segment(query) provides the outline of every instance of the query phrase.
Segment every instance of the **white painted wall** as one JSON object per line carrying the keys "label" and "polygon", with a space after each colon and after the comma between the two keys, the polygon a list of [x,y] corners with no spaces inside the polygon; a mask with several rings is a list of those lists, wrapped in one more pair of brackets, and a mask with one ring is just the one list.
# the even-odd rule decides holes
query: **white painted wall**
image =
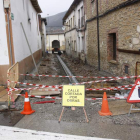
{"label": "white painted wall", "polygon": [[[21,25],[20,23],[22,22],[29,41],[29,43],[31,47],[32,53],[36,52],[37,50],[41,49],[41,39],[38,22],[38,17],[37,13],[32,5],[30,0],[11,0],[11,13],[15,14],[14,15],[14,20],[12,20],[13,39],[14,45],[15,58],[15,62],[19,61],[18,62],[31,55],[24,35],[22,30]],[[28,18],[32,19],[30,20],[31,22],[28,21]]]}
{"label": "white painted wall", "polygon": [[[58,35],[46,35],[47,41],[47,45],[46,45],[48,50],[52,50],[52,43],[55,39],[56,40],[60,41],[60,50],[65,50],[65,41],[64,34],[58,34],[60,35],[56,34]],[[63,45],[63,43],[64,43],[64,44]]]}
{"label": "white painted wall", "polygon": [[3,0],[0,0],[0,65],[9,65],[9,61],[8,48],[7,41],[6,28],[5,15],[3,5]]}
{"label": "white painted wall", "polygon": [[44,57],[45,57],[46,51],[46,29],[44,21],[42,21],[42,33],[41,34],[42,38],[41,42],[42,40],[42,52]]}

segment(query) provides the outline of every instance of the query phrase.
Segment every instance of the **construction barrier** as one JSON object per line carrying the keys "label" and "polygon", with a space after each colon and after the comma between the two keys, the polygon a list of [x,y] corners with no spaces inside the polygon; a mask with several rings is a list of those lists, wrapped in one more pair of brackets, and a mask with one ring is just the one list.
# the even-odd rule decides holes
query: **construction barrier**
{"label": "construction barrier", "polygon": [[[124,78],[122,77],[118,77],[120,76],[114,77],[100,77],[86,76],[69,76],[55,75],[40,75],[36,74],[38,75],[34,74],[18,74],[22,76],[27,76],[40,77],[50,77],[57,78],[55,77],[64,78],[74,78],[72,77],[77,78],[89,78],[102,79],[107,79],[108,78],[109,79],[114,78],[112,79],[117,78]],[[133,78],[140,77],[140,75],[136,76],[125,76],[129,78],[132,77]],[[9,75],[12,74],[17,74],[15,73],[8,73]]]}
{"label": "construction barrier", "polygon": [[[88,88],[84,90],[89,91],[100,91],[109,90],[107,91],[112,90],[129,90],[132,88],[128,88],[126,87],[134,86],[136,85],[126,85],[124,86],[113,87],[105,88]],[[61,91],[62,89],[62,88],[61,86],[58,90],[57,88],[51,89],[45,89],[38,87],[34,87],[36,88],[10,88],[7,90],[12,91],[17,91],[28,90],[28,91],[32,90],[47,91]]]}
{"label": "construction barrier", "polygon": [[[19,69],[18,66],[19,68],[19,63],[18,62],[16,63],[8,69],[7,74],[7,87],[8,89],[15,88],[16,84],[17,83],[13,83],[9,81],[18,81],[19,80],[19,76],[18,71],[19,73]],[[10,96],[9,95],[12,95],[12,91],[8,90],[8,104],[8,108],[10,108],[10,102],[12,97]],[[8,73],[18,73],[16,75],[12,75]]]}
{"label": "construction barrier", "polygon": [[[104,82],[109,81],[119,80],[124,79],[134,78],[138,76],[128,76],[126,77],[120,77],[111,79],[99,80],[86,82],[76,83],[71,83],[74,85],[89,84],[94,83]],[[29,85],[32,86],[30,85],[35,86],[44,86],[45,88],[46,85],[42,85],[36,84],[26,83],[14,81],[10,81],[10,80],[8,81],[12,83],[19,84]],[[64,86],[62,85],[55,85],[58,86]],[[47,86],[47,87],[48,87],[49,86]]]}
{"label": "construction barrier", "polygon": [[[12,95],[12,91],[20,91],[25,90],[29,91],[31,90],[48,91],[61,91],[63,86],[64,85],[55,85],[49,86],[51,85],[45,85],[29,83],[22,82],[18,82],[18,78],[17,80],[15,79],[11,79],[9,78],[7,82],[10,83],[7,85],[14,85],[13,87],[8,86],[8,96],[10,97]],[[134,76],[118,77],[119,76],[115,77],[97,77],[87,76],[89,77],[81,76],[69,76],[53,75],[43,75],[27,74],[18,74],[24,76],[26,75],[31,76],[36,76],[53,77],[66,77],[73,78],[71,77],[82,78],[107,78],[109,79],[99,80],[92,81],[77,83],[72,83],[72,85],[78,85],[87,84],[103,82],[118,80],[120,80],[132,78],[140,77],[140,76]],[[84,90],[89,91],[103,91],[107,90],[105,91],[114,90],[130,90],[131,88],[132,87],[136,85],[137,84],[129,84],[131,85],[126,85],[114,87],[102,88],[88,88]],[[62,99],[58,97],[40,96],[29,95],[29,97],[45,98],[54,99]],[[26,88],[15,88],[16,83],[17,84],[18,84],[30,86],[34,86],[36,87]],[[86,100],[100,100],[103,98],[86,98]],[[119,98],[115,97],[111,97],[107,99],[126,99],[126,97]],[[13,73],[16,75],[16,73],[9,71],[8,74],[9,76]],[[15,95],[19,95],[23,96],[21,94],[17,94]],[[47,88],[51,88],[52,89],[47,89]]]}
{"label": "construction barrier", "polygon": [[[26,83],[21,82],[13,81],[8,80],[8,82],[13,83],[26,85],[30,86],[34,86],[46,88],[59,88],[63,86],[64,85],[55,85],[51,86],[47,85],[42,85],[38,84]],[[117,78],[119,79],[111,79],[101,80],[95,81],[85,82],[77,83],[73,83],[73,85],[78,85],[92,83],[96,83],[108,81],[119,80],[121,79],[121,78]],[[129,77],[122,77],[122,80],[123,79],[127,79]],[[129,85],[132,86],[134,86],[134,84]],[[132,77],[131,76],[131,78],[132,78]],[[134,78],[134,77],[133,76],[133,78]]]}
{"label": "construction barrier", "polygon": [[[62,98],[61,97],[57,97],[45,96],[39,96],[31,95],[27,95],[32,98],[36,98],[49,99],[62,100]],[[118,99],[122,100],[126,100],[128,98],[126,97],[110,97],[106,99],[113,100],[120,100]],[[101,100],[104,98],[85,98],[85,100],[90,101],[95,100],[93,101],[97,100]],[[22,96],[23,96],[24,98],[25,94],[17,94],[15,95]]]}

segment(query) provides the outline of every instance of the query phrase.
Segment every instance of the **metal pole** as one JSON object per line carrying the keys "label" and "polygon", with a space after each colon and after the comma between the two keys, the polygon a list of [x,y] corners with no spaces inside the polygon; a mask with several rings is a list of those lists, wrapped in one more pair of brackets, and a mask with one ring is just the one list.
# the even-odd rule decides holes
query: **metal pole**
{"label": "metal pole", "polygon": [[98,0],[96,0],[97,4],[96,2],[97,9],[96,7],[97,11],[97,33],[98,47],[98,69],[100,72],[100,44],[99,31],[99,19],[98,6]]}
{"label": "metal pole", "polygon": [[[32,56],[33,61],[37,71],[38,75],[39,75],[38,69],[35,61],[33,56],[31,48],[26,35],[24,28],[22,23],[21,22],[21,26],[23,30],[25,36],[29,49]],[[40,82],[41,80],[40,75],[39,77]]]}

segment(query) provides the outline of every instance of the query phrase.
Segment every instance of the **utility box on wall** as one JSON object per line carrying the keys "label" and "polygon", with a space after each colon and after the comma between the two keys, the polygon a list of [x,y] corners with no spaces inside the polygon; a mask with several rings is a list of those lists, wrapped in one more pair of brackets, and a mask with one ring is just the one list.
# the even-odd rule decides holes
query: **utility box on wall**
{"label": "utility box on wall", "polygon": [[10,4],[10,0],[4,0],[4,8],[9,8]]}

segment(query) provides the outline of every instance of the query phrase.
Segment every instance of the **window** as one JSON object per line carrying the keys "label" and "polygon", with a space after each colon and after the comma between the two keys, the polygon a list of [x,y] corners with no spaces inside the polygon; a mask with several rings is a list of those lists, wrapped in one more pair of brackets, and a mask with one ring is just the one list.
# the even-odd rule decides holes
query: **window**
{"label": "window", "polygon": [[85,21],[84,15],[84,11],[82,6],[81,9],[81,27],[85,26],[84,25],[84,19]]}
{"label": "window", "polygon": [[114,33],[112,34],[113,38],[113,60],[116,60],[116,33]]}
{"label": "window", "polygon": [[72,17],[71,19],[71,25],[70,26],[72,30]]}
{"label": "window", "polygon": [[74,50],[77,51],[76,39],[74,42]]}
{"label": "window", "polygon": [[72,40],[71,45],[72,50],[74,50],[73,47],[74,49],[73,45],[73,41]]}
{"label": "window", "polygon": [[70,19],[69,21],[69,31],[70,29]]}
{"label": "window", "polygon": [[84,50],[85,46],[84,36],[83,38],[82,36],[82,50]]}
{"label": "window", "polygon": [[79,49],[78,49],[80,53],[80,36],[79,38]]}
{"label": "window", "polygon": [[80,28],[80,10],[78,10],[78,28]]}
{"label": "window", "polygon": [[125,74],[129,74],[128,73],[129,66],[127,65],[126,64],[124,70]]}
{"label": "window", "polygon": [[73,15],[73,27],[75,27],[75,17]]}
{"label": "window", "polygon": [[68,42],[68,46],[67,44],[68,48],[67,46],[68,50],[70,46],[69,40]]}
{"label": "window", "polygon": [[[66,31],[68,31],[68,26],[66,26]],[[68,22],[66,22],[66,25],[68,25]]]}
{"label": "window", "polygon": [[117,58],[117,53],[116,55],[117,49],[117,42],[116,33],[110,33],[108,36],[108,60],[116,60]]}

